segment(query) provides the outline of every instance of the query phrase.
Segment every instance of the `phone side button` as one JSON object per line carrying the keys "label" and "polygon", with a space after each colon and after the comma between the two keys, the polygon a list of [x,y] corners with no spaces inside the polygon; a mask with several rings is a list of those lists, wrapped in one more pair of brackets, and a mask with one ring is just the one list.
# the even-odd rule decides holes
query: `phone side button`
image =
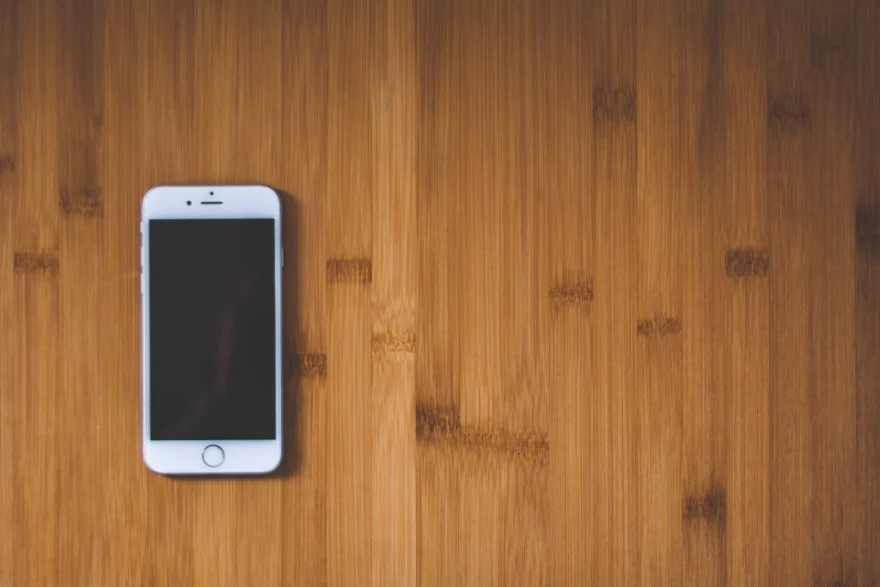
{"label": "phone side button", "polygon": [[225,460],[225,454],[222,448],[217,445],[212,445],[207,446],[204,450],[202,456],[203,462],[210,467],[215,468],[221,465]]}

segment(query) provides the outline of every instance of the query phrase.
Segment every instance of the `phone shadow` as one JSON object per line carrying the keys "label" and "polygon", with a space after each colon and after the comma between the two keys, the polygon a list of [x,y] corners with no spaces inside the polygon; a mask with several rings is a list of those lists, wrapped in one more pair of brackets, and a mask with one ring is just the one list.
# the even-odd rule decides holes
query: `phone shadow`
{"label": "phone shadow", "polygon": [[302,456],[301,427],[302,390],[300,378],[296,375],[293,364],[294,348],[300,332],[300,285],[298,277],[300,273],[298,245],[302,219],[302,206],[292,194],[280,189],[274,188],[282,201],[282,243],[284,254],[284,265],[282,269],[282,292],[283,336],[284,346],[282,376],[283,394],[283,454],[281,463],[271,476],[288,477],[295,475],[300,469]]}

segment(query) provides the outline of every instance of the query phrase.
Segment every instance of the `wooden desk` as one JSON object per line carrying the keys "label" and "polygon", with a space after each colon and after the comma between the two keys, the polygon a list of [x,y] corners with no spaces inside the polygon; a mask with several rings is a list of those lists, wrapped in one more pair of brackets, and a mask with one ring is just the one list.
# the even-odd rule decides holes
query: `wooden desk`
{"label": "wooden desk", "polygon": [[[0,586],[364,585],[766,585],[867,587],[880,584],[880,171],[880,8],[873,0],[399,0],[387,2],[328,0],[1,0],[0,5]],[[138,229],[140,196],[155,184],[261,182],[284,192],[286,233],[287,461],[271,479],[171,480],[148,472],[140,458]]]}

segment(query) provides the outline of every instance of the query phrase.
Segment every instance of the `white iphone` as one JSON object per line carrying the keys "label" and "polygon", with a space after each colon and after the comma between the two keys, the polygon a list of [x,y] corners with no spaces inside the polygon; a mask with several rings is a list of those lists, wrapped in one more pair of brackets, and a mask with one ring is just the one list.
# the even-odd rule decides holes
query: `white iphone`
{"label": "white iphone", "polygon": [[165,474],[258,474],[271,472],[279,465],[282,455],[282,397],[281,208],[278,194],[264,186],[164,186],[151,189],[142,199],[142,281],[143,457],[150,470]]}

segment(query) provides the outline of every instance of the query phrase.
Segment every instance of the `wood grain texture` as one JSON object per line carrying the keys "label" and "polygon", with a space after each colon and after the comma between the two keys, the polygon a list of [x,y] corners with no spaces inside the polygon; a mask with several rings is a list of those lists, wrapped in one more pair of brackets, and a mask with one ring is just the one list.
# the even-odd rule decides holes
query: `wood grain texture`
{"label": "wood grain texture", "polygon": [[[15,314],[14,253],[13,215],[18,191],[16,165],[18,125],[18,66],[18,2],[6,2],[0,8],[0,162],[0,262],[0,347],[0,387],[0,463],[4,463],[8,472],[14,471],[17,434],[14,427],[18,414],[14,390],[19,376],[11,348],[16,344],[18,324]],[[13,584],[17,571],[13,563],[15,554],[13,535],[18,535],[19,529],[16,525],[16,487],[11,481],[0,482],[0,527],[5,528],[4,538],[0,544],[0,584],[6,585]],[[2,267],[3,262],[14,264]]]}
{"label": "wood grain texture", "polygon": [[876,163],[880,157],[880,119],[876,114],[880,109],[880,76],[866,74],[880,66],[880,45],[871,32],[880,24],[880,8],[873,4],[866,5],[856,4],[852,11],[854,39],[843,35],[842,39],[851,49],[851,86],[855,105],[854,114],[853,169],[856,206],[854,224],[856,234],[855,257],[855,379],[856,469],[855,487],[858,497],[856,528],[858,555],[851,583],[864,584],[880,582],[880,560],[873,546],[880,542],[880,506],[876,497],[880,488],[880,473],[877,468],[880,458],[880,364],[876,359],[880,346],[880,258],[876,244],[880,242],[880,169]]}
{"label": "wood grain texture", "polygon": [[[345,0],[1,0],[0,5],[0,465],[0,585],[799,585],[880,586],[880,37],[880,7],[870,0],[384,0],[374,3]],[[277,474],[259,479],[175,479],[149,474],[140,457],[139,204],[153,184],[268,183],[282,195],[284,220],[285,461]]]}

